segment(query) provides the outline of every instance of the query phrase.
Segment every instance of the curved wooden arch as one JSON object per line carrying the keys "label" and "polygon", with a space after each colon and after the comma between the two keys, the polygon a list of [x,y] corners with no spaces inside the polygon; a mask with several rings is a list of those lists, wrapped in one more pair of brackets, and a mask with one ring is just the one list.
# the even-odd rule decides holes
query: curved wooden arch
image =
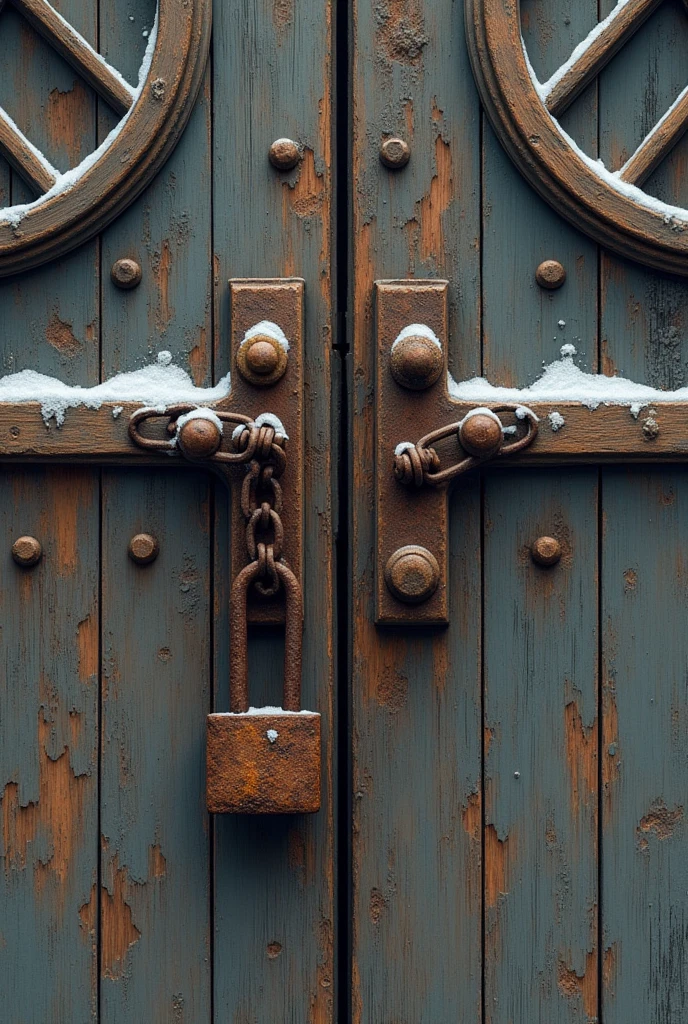
{"label": "curved wooden arch", "polygon": [[555,87],[544,100],[535,85],[522,42],[519,4],[513,0],[465,0],[465,17],[470,58],[481,98],[495,131],[517,167],[542,197],[573,224],[613,252],[664,272],[688,277],[688,211],[664,207],[638,188],[684,131],[683,119],[688,112],[688,89],[612,182],[610,174],[600,174],[554,119],[596,74],[654,8],[659,0],[629,0],[627,15],[635,10],[635,22],[620,18],[606,38],[604,52],[590,55],[569,72],[567,87]]}
{"label": "curved wooden arch", "polygon": [[75,248],[101,231],[137,197],[162,166],[178,141],[189,117],[202,81],[209,47],[213,0],[158,0],[157,37],[147,77],[119,132],[97,161],[87,168],[71,188],[33,206],[17,222],[0,220],[0,276],[5,276],[40,265]]}

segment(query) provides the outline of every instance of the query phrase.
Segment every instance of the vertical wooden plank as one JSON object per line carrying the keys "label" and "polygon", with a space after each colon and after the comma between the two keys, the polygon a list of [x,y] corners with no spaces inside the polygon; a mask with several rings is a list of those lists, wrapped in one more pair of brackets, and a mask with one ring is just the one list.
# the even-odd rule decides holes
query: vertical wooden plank
{"label": "vertical wooden plank", "polygon": [[[480,369],[480,219],[479,110],[464,40],[462,11],[449,0],[398,2],[359,0],[353,4],[353,121],[352,220],[353,257],[352,464],[353,633],[352,669],[353,819],[353,1020],[359,1024],[396,1020],[427,1024],[439,1021],[481,1019],[480,698],[480,516],[478,487],[472,482],[458,490],[452,504],[451,624],[447,630],[404,631],[374,628],[374,541],[372,389],[374,385],[373,283],[376,278],[447,277],[450,285],[450,363],[455,377],[473,376]],[[392,172],[381,165],[378,150],[384,138],[399,134],[410,145],[411,160],[403,170]]]}
{"label": "vertical wooden plank", "polygon": [[[4,672],[0,692],[0,873],[0,984],[3,1020],[36,1024],[47,1021],[95,1022],[97,1011],[96,935],[88,910],[97,875],[98,748],[98,494],[90,471],[33,469],[3,472],[0,506],[0,543],[3,583],[0,593],[0,656]],[[14,564],[10,553],[13,542],[24,533],[37,537],[43,545],[43,560],[33,569],[23,569]]]}
{"label": "vertical wooden plank", "polygon": [[[485,1010],[486,1022],[524,1024],[539,1019],[558,1024],[597,1020],[598,996],[597,939],[597,599],[597,471],[585,469],[561,474],[517,472],[489,474],[485,486]],[[541,535],[557,536],[564,550],[560,564],[547,569],[536,565],[530,555],[531,544]]]}
{"label": "vertical wooden plank", "polygon": [[687,873],[685,804],[688,707],[685,683],[688,641],[683,625],[688,603],[685,574],[687,536],[688,479],[683,469],[607,470],[604,480],[605,527],[602,553],[604,732],[602,759],[604,784],[603,823],[604,1020],[612,1024],[638,1019],[677,1023],[685,1019]]}
{"label": "vertical wooden plank", "polygon": [[[210,709],[210,514],[208,478],[181,470],[108,473],[103,478],[103,646],[104,662],[101,831],[102,858],[101,925],[101,1020],[106,1021],[211,1020],[210,854],[204,780],[205,717]],[[165,350],[201,384],[210,381],[211,279],[210,99],[208,78],[180,143],[153,183],[102,236],[102,377],[155,361],[158,351]],[[100,0],[101,51],[134,84],[155,16],[155,0],[131,0],[124,9],[116,0]],[[157,535],[161,549],[159,559],[148,568],[135,567],[127,557],[128,540],[140,530]],[[144,271],[141,286],[129,292],[116,288],[109,277],[112,264],[121,256],[136,259]],[[99,135],[112,128],[112,116],[100,105]]]}
{"label": "vertical wooden plank", "polygon": [[[97,473],[59,469],[12,472],[4,475],[2,509],[5,582],[2,593],[2,639],[5,683],[0,694],[4,882],[0,899],[0,985],[6,1019],[39,1022],[50,1020],[91,1021],[97,1014],[97,934],[89,911],[98,865],[98,616],[99,498]],[[55,264],[24,275],[0,281],[0,364],[4,373],[30,367],[76,384],[98,382],[98,267],[95,242]],[[60,167],[74,166],[95,147],[95,101],[91,92],[10,7],[2,11],[3,59],[0,84],[3,96],[22,129]],[[19,570],[8,556],[12,541],[23,533],[34,533],[44,545],[42,564],[28,572]],[[97,10],[76,0],[61,0],[55,5],[92,43],[96,41]],[[7,176],[4,203],[25,201],[32,197],[17,175]]]}
{"label": "vertical wooden plank", "polygon": [[[602,1010],[605,1024],[620,1024],[632,1018],[677,1022],[686,1016],[682,988],[686,970],[684,918],[688,901],[685,871],[684,797],[685,708],[683,631],[675,627],[685,603],[681,561],[685,539],[681,511],[685,503],[684,470],[604,470],[602,487],[605,530],[602,554],[603,726],[602,880],[603,968]],[[678,388],[688,381],[688,327],[685,314],[688,284],[605,254],[601,267],[601,331],[604,369],[659,387]],[[682,3],[666,0],[600,77],[600,155],[611,169],[622,164],[685,86],[688,69],[688,23]],[[688,205],[688,150],[685,137],[645,186],[646,191],[678,206]],[[605,0],[600,11],[605,15],[614,4]]]}
{"label": "vertical wooden plank", "polygon": [[[485,484],[485,832],[485,1022],[523,1024],[538,1019],[565,1024],[596,1019],[598,996],[597,931],[597,626],[596,597],[597,473],[559,473],[554,469],[490,475]],[[575,344],[578,365],[597,370],[597,248],[544,204],[512,165],[489,129],[483,142],[483,246],[484,374],[492,383],[522,386],[537,378],[544,364],[559,358],[563,343]],[[547,79],[597,22],[597,0],[574,5],[524,0],[521,7],[524,42],[538,78]],[[567,113],[563,125],[589,153],[596,155],[596,87],[592,84]],[[565,549],[561,564],[548,571],[532,564],[528,547],[540,534],[556,535]],[[535,281],[535,270],[543,259],[556,259],[567,269],[567,282],[557,291],[542,290]]]}
{"label": "vertical wooden plank", "polygon": [[[331,303],[332,223],[331,121],[332,115],[332,1],[240,0],[216,5],[213,50],[213,158],[215,313],[215,373],[229,370],[229,278],[297,275],[306,281],[304,548],[305,552],[303,706],[322,713],[323,757],[323,802],[317,816],[260,821],[225,817],[215,818],[215,978],[215,1021],[272,1021],[276,1018],[325,1024],[335,1016],[334,907],[333,703],[334,643],[333,574],[334,551],[332,483],[336,472],[331,441],[332,335]],[[216,527],[215,707],[228,709],[226,645],[229,583],[227,572],[225,495],[218,493]],[[263,629],[255,631],[255,665],[251,669],[252,701],[259,702],[267,692],[279,703],[282,675],[280,631],[270,643]],[[303,160],[294,171],[282,175],[269,164],[268,151],[273,140],[286,135],[303,147]],[[266,389],[265,406],[270,409],[270,392]]]}
{"label": "vertical wooden plank", "polygon": [[[102,891],[100,902],[101,952],[101,1021],[210,1021],[209,968],[210,963],[208,822],[204,796],[205,719],[210,703],[210,600],[208,479],[202,472],[128,471],[103,473],[103,669],[101,807]],[[158,559],[148,566],[136,566],[126,554],[130,538],[138,532],[151,532],[161,545]]]}

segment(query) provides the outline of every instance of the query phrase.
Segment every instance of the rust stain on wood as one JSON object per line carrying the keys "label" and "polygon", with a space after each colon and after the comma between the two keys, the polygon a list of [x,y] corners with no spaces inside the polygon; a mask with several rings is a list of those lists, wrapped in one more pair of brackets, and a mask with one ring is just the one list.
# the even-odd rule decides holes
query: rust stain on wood
{"label": "rust stain on wood", "polygon": [[377,702],[391,711],[396,712],[403,710],[408,704],[408,680],[407,676],[390,665],[383,665],[378,676],[376,695]]}
{"label": "rust stain on wood", "polygon": [[152,270],[158,291],[158,297],[156,317],[156,325],[159,331],[164,331],[174,314],[174,310],[170,303],[170,275],[172,263],[171,247],[168,239],[164,239],[160,251],[155,253],[152,260]]}
{"label": "rust stain on wood", "polygon": [[604,799],[604,820],[607,824],[612,816],[614,788],[620,777],[620,759],[619,750],[618,715],[615,691],[608,682],[603,689],[603,708],[602,731],[603,754],[602,761],[602,779]]}
{"label": "rust stain on wood", "polygon": [[453,196],[453,180],[451,147],[439,134],[435,141],[435,158],[436,170],[431,181],[429,192],[420,202],[418,216],[420,224],[420,255],[423,260],[433,259],[439,261],[444,259],[445,247],[443,216],[450,206]]}
{"label": "rust stain on wood", "polygon": [[[305,148],[296,180],[292,183],[285,182],[283,186],[283,195],[289,208],[299,217],[310,217],[320,213],[325,196],[325,180],[323,172],[318,173],[315,166],[314,151],[309,148]],[[285,214],[285,224],[287,219]]]}
{"label": "rust stain on wood", "polygon": [[478,792],[469,794],[468,802],[466,806],[462,811],[462,815],[463,827],[466,833],[476,842],[480,841],[482,818],[482,812],[481,794]]}
{"label": "rust stain on wood", "polygon": [[92,128],[92,119],[93,103],[86,89],[79,79],[75,79],[70,90],[65,91],[55,88],[49,94],[46,120],[50,151],[60,152],[66,150],[70,168],[76,166],[84,156],[83,148],[84,139]]}
{"label": "rust stain on wood", "polygon": [[112,893],[107,886],[102,886],[101,903],[101,932],[102,964],[101,975],[115,981],[123,975],[129,949],[139,941],[141,933],[133,922],[131,905],[127,902],[130,885],[126,869],[119,867],[118,855],[115,855],[111,865]]}
{"label": "rust stain on wood", "polygon": [[166,876],[166,859],[162,853],[160,845],[152,845],[149,850],[149,874],[154,878],[161,878]]}
{"label": "rust stain on wood", "polygon": [[636,589],[638,576],[636,570],[629,568],[623,572],[624,584],[624,591],[628,593]]}
{"label": "rust stain on wood", "polygon": [[636,829],[636,835],[639,848],[645,850],[649,847],[647,836],[652,833],[660,842],[672,838],[679,823],[683,820],[684,812],[683,807],[679,805],[673,809],[669,809],[663,799],[660,798],[654,801],[647,813],[641,819]]}
{"label": "rust stain on wood", "polygon": [[98,675],[99,651],[98,621],[95,615],[89,615],[78,623],[77,636],[79,675],[80,680],[85,683],[91,683]]}
{"label": "rust stain on wood", "polygon": [[584,726],[576,701],[569,701],[565,707],[566,752],[572,787],[572,808],[574,820],[579,823],[581,806],[595,799],[597,788],[597,731],[596,722],[588,728]]}
{"label": "rust stain on wood", "polygon": [[63,355],[73,357],[79,353],[83,346],[81,341],[74,335],[71,322],[61,320],[56,311],[53,311],[46,327],[46,338],[50,345]]}
{"label": "rust stain on wood", "polygon": [[39,797],[37,802],[19,805],[18,784],[11,782],[5,786],[2,802],[2,824],[5,855],[5,871],[25,869],[31,852],[30,847],[41,833],[47,838],[49,851],[46,861],[35,860],[34,867],[37,888],[41,892],[50,875],[54,875],[60,883],[64,883],[71,866],[74,842],[80,842],[83,829],[83,810],[84,788],[87,776],[74,776],[67,747],[55,761],[49,757],[45,748],[49,740],[51,725],[40,718],[38,729],[39,763]]}
{"label": "rust stain on wood", "polygon": [[386,900],[380,889],[374,888],[370,891],[369,904],[369,917],[373,925],[377,925],[381,918],[386,905]]}
{"label": "rust stain on wood", "polygon": [[509,836],[501,841],[494,826],[490,824],[486,826],[484,835],[485,843],[485,902],[488,909],[496,906],[500,896],[508,895],[507,882],[507,846],[509,842]]}
{"label": "rust stain on wood", "polygon": [[557,970],[557,979],[559,991],[567,998],[579,996],[582,1000],[585,1013],[589,1020],[596,1019],[598,983],[597,972],[597,955],[595,950],[586,953],[586,967],[583,975],[579,976],[576,971],[568,967],[565,960],[560,959]]}
{"label": "rust stain on wood", "polygon": [[281,954],[283,950],[281,943],[275,941],[268,944],[266,948],[266,952],[269,959],[277,959]]}

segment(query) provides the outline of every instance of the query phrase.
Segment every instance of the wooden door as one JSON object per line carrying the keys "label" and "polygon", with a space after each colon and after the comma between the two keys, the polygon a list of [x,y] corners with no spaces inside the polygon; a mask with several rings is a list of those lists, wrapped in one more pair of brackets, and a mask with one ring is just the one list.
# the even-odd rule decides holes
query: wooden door
{"label": "wooden door", "polygon": [[[88,242],[0,280],[0,359],[3,375],[30,369],[84,387],[154,363],[163,351],[201,388],[219,382],[230,368],[230,279],[303,277],[306,297],[304,430],[310,435],[304,475],[304,706],[321,711],[323,727],[323,810],[300,818],[209,817],[205,808],[205,719],[211,709],[228,710],[229,523],[227,490],[207,470],[15,463],[3,467],[0,728],[0,1018],[8,1024],[78,1024],[85,1022],[331,1021],[334,986],[333,642],[334,450],[332,441],[331,34],[329,2],[263,4],[215,3],[211,57],[202,73],[198,98],[180,141],[141,196]],[[91,154],[122,118],[36,25],[47,4],[0,3],[0,104],[47,163],[63,173]],[[54,9],[134,87],[155,26],[156,0],[55,0]],[[282,630],[256,626],[250,649],[251,703],[280,705]],[[171,56],[146,85],[154,113],[183,76],[175,57],[190,41],[181,32]],[[34,201],[22,173],[0,160],[1,207]],[[281,173],[267,159],[271,143],[284,135],[296,140],[302,154],[297,168]],[[14,564],[11,545],[23,534],[40,540],[44,556],[33,569]],[[146,566],[128,557],[130,539],[143,531],[157,538],[159,557]],[[122,289],[110,277],[120,259],[136,260],[143,274],[138,288]],[[207,5],[162,2],[159,17],[184,19]],[[58,457],[66,435],[35,418]],[[190,42],[200,51],[204,28],[194,23]],[[8,413],[2,420],[3,437],[14,438]],[[78,410],[67,410],[64,429],[77,422]],[[17,218],[16,240],[29,222]]]}
{"label": "wooden door", "polygon": [[[352,17],[352,432],[352,1019],[359,1024],[671,1022],[686,1020],[686,689],[685,466],[656,464],[668,414],[654,397],[615,412],[601,404],[579,436],[581,464],[532,469],[507,459],[457,478],[449,499],[448,626],[414,626],[408,606],[404,626],[376,625],[376,597],[381,586],[375,528],[390,510],[375,504],[397,442],[418,440],[409,397],[383,469],[377,465],[375,385],[390,369],[375,367],[390,301],[375,314],[376,279],[447,279],[449,299],[447,344],[453,381],[487,378],[473,389],[474,405],[495,404],[488,386],[523,389],[568,360],[587,373],[616,375],[669,392],[685,385],[688,355],[683,209],[688,199],[686,140],[682,139],[688,19],[682,2],[623,4],[550,0],[410,0],[403,2],[356,0]],[[652,151],[662,162],[623,184],[623,171],[667,110],[673,145]],[[552,447],[576,426],[560,412],[561,394],[543,407],[538,443]],[[587,429],[599,431],[597,448],[611,450],[627,422],[637,434],[631,453],[609,467],[586,448]],[[380,146],[393,136],[408,144],[409,163],[391,171],[380,160]],[[554,567],[538,565],[530,552],[541,535],[558,539],[562,556]],[[567,105],[550,103],[556,71],[581,73]],[[543,261],[557,261],[567,276],[559,288],[542,287],[537,272]],[[441,546],[445,537],[423,522],[426,547]],[[412,515],[421,522],[424,490]]]}

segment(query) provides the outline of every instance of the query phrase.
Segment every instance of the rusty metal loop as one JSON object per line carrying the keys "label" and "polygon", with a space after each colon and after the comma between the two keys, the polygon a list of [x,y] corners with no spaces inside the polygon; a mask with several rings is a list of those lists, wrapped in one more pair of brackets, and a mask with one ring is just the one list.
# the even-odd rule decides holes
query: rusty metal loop
{"label": "rusty metal loop", "polygon": [[[262,508],[257,508],[252,513],[246,527],[246,542],[248,555],[251,560],[257,559],[257,550],[256,529],[262,517]],[[273,541],[274,549],[274,557],[277,559],[281,558],[283,547],[284,533],[284,529],[282,521],[275,509],[269,508],[269,516],[272,526],[274,537]]]}
{"label": "rusty metal loop", "polygon": [[[144,449],[170,452],[175,451],[184,454],[176,445],[177,422],[181,416],[201,407],[185,403],[167,407],[164,411],[150,407],[139,409],[131,415],[128,426],[129,435],[134,444]],[[258,430],[255,437],[249,436],[245,447],[237,452],[217,451],[203,461],[211,461],[241,463],[250,461],[254,456],[255,447],[258,441]],[[167,440],[146,437],[139,431],[140,424],[150,419],[167,419],[166,433],[172,436]],[[251,418],[242,414],[212,409],[213,414],[222,422],[248,427],[253,424]]]}
{"label": "rusty metal loop", "polygon": [[251,422],[233,438],[237,451],[243,452],[249,449],[253,452],[251,458],[257,458],[263,462],[270,461],[275,467],[274,472],[276,477],[281,477],[286,467],[286,455],[284,449],[286,442],[285,436],[275,431],[274,427],[267,425],[259,427]]}
{"label": "rusty metal loop", "polygon": [[501,412],[514,412],[519,420],[527,422],[527,433],[510,443],[502,443],[497,450],[486,456],[469,455],[453,465],[440,470],[440,460],[433,446],[442,440],[455,435],[459,438],[459,432],[465,419],[439,428],[425,435],[414,445],[409,445],[395,455],[394,470],[396,478],[403,484],[419,487],[424,484],[432,486],[440,486],[452,479],[488,461],[512,455],[532,444],[538,433],[538,420],[533,411],[522,405],[504,404],[489,409],[495,415]]}
{"label": "rusty metal loop", "polygon": [[[249,710],[247,597],[249,588],[259,577],[259,562],[254,560],[238,574],[232,586],[230,601],[230,710],[234,713],[245,713]],[[286,611],[283,705],[284,710],[297,712],[301,710],[302,639],[303,624],[302,595],[298,581],[291,570],[284,562],[276,561],[274,567],[278,579],[284,588],[286,596]]]}
{"label": "rusty metal loop", "polygon": [[[254,585],[256,590],[264,597],[270,597],[275,595],[279,589],[279,579],[276,572],[273,544],[258,543],[258,561],[260,568],[260,574]],[[262,582],[263,577],[270,581],[267,585]]]}

